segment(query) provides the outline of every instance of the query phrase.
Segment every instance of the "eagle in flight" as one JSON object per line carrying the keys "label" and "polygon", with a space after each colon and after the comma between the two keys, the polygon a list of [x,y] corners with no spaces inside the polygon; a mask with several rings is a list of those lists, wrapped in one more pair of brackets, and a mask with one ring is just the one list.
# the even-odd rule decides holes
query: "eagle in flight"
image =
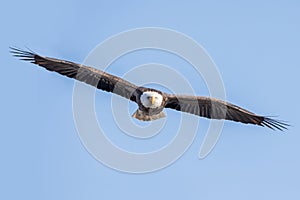
{"label": "eagle in flight", "polygon": [[268,128],[282,130],[287,129],[288,124],[265,116],[257,115],[247,110],[233,104],[217,99],[209,97],[184,95],[172,94],[168,94],[158,90],[151,88],[137,86],[121,78],[91,67],[64,60],[41,56],[29,50],[25,51],[17,48],[11,47],[10,52],[15,56],[22,60],[28,61],[32,63],[40,66],[46,69],[77,80],[93,86],[99,89],[119,95],[138,104],[138,108],[131,117],[133,117],[139,120],[148,121],[159,119],[165,117],[164,108],[168,108],[212,119],[222,119],[268,127]]}

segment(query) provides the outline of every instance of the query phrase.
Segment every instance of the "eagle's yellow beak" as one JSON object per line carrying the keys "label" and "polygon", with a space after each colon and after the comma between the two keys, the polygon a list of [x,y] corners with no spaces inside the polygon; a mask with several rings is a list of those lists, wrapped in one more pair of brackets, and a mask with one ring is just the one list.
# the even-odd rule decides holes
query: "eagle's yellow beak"
{"label": "eagle's yellow beak", "polygon": [[155,97],[153,96],[151,96],[151,104],[153,105],[155,102]]}

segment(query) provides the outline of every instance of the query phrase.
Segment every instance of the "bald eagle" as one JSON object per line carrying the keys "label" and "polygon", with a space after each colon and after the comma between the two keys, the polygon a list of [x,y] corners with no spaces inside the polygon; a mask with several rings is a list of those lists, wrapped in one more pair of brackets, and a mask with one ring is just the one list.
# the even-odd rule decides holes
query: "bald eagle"
{"label": "bald eagle", "polygon": [[46,69],[77,80],[93,86],[99,89],[119,95],[138,104],[138,108],[131,117],[133,117],[139,120],[146,121],[156,120],[166,116],[162,109],[168,108],[212,119],[222,119],[268,127],[268,128],[282,130],[287,129],[288,124],[271,118],[255,114],[243,108],[221,100],[209,97],[182,95],[168,94],[152,88],[142,87],[137,86],[119,77],[112,75],[100,70],[87,66],[64,60],[41,56],[29,50],[25,51],[20,49],[11,47],[10,52],[15,56],[22,60],[28,61],[34,64],[36,64]]}

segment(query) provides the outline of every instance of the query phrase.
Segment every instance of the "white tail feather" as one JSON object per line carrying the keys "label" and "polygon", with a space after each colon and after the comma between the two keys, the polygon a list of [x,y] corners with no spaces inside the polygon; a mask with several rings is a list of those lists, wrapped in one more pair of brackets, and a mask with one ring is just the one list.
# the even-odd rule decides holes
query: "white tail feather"
{"label": "white tail feather", "polygon": [[135,113],[133,113],[132,117],[133,117],[139,120],[144,121],[151,121],[166,117],[166,115],[163,111],[155,115],[147,115],[142,111],[138,109]]}

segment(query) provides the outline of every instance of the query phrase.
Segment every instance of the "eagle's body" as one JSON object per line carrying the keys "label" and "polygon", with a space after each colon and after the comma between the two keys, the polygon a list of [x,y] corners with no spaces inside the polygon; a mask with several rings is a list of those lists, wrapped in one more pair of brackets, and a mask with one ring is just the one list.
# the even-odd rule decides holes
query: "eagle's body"
{"label": "eagle's body", "polygon": [[144,91],[137,98],[137,102],[139,106],[138,110],[131,116],[133,117],[140,120],[145,121],[150,121],[162,118],[166,116],[163,110],[165,106],[166,101],[166,97],[159,91],[153,89],[147,88],[141,88],[140,86],[139,90]]}
{"label": "eagle's body", "polygon": [[138,109],[132,116],[140,120],[147,121],[155,120],[160,118],[165,117],[164,108],[169,108],[188,113],[212,119],[223,119],[269,127],[269,128],[282,130],[285,129],[288,124],[266,117],[258,115],[237,106],[221,100],[208,97],[183,95],[167,94],[155,89],[143,87],[139,87],[125,80],[97,69],[79,64],[63,60],[41,56],[33,52],[25,51],[15,48],[11,48],[11,53],[23,60],[29,61],[46,69],[88,84],[105,91],[114,93],[130,100],[138,104]]}

